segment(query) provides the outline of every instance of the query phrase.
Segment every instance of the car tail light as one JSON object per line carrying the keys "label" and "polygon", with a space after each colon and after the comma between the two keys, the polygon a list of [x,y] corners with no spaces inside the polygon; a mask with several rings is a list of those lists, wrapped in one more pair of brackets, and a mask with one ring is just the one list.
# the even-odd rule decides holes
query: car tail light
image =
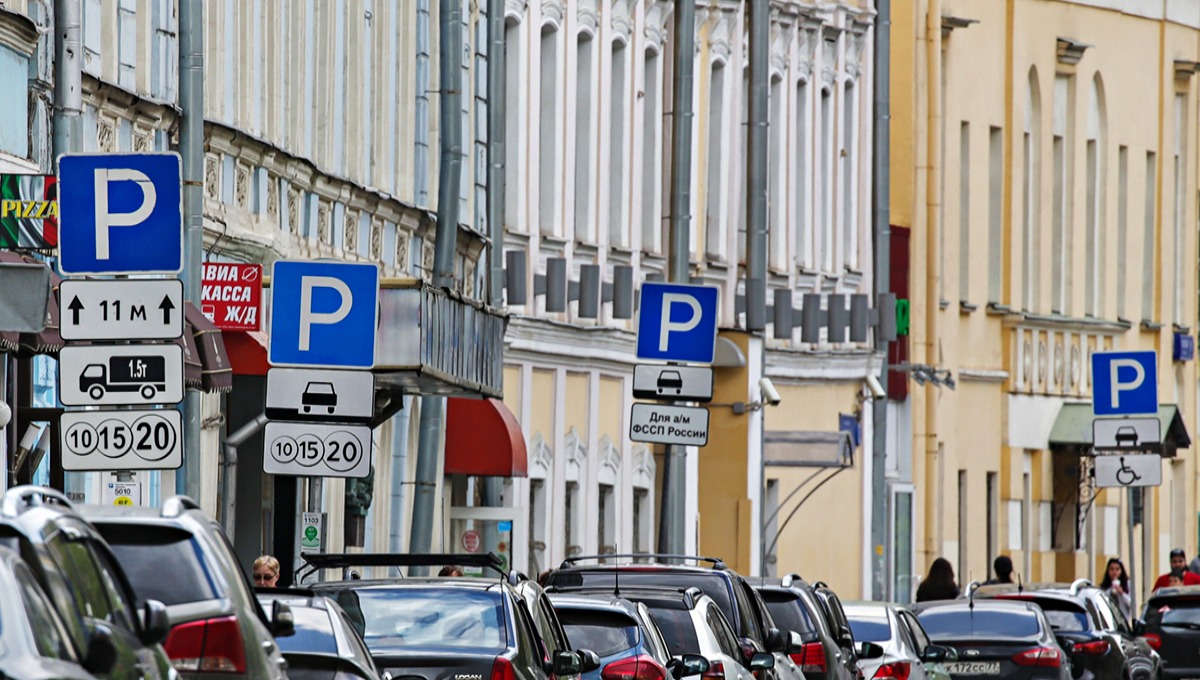
{"label": "car tail light", "polygon": [[1156,633],[1148,633],[1142,636],[1143,638],[1152,649],[1156,651],[1160,650],[1162,645],[1162,639],[1160,635]]}
{"label": "car tail light", "polygon": [[245,649],[237,617],[223,617],[186,623],[175,626],[168,635],[164,647],[177,671],[187,672],[246,673]]}
{"label": "car tail light", "polygon": [[497,657],[493,665],[490,680],[516,680],[516,675],[511,663],[506,657]]}
{"label": "car tail light", "polygon": [[651,657],[644,654],[615,661],[608,664],[601,670],[601,680],[666,680],[667,672],[665,668]]}
{"label": "car tail light", "polygon": [[702,674],[702,680],[725,680],[725,673],[723,661],[711,661],[708,671]]}
{"label": "car tail light", "polygon": [[893,663],[883,664],[878,668],[873,677],[877,679],[881,679],[885,678],[897,680],[907,680],[911,672],[911,664],[907,662],[895,662]]}
{"label": "car tail light", "polygon": [[1015,654],[1012,658],[1013,662],[1020,666],[1052,667],[1057,668],[1062,666],[1061,650],[1051,647],[1038,647]]}
{"label": "car tail light", "polygon": [[1092,641],[1077,643],[1072,648],[1075,653],[1080,654],[1101,656],[1108,653],[1111,644],[1106,640],[1095,640]]}
{"label": "car tail light", "polygon": [[820,641],[804,643],[800,652],[789,654],[792,661],[798,665],[804,673],[825,673],[827,669],[825,654],[823,645]]}

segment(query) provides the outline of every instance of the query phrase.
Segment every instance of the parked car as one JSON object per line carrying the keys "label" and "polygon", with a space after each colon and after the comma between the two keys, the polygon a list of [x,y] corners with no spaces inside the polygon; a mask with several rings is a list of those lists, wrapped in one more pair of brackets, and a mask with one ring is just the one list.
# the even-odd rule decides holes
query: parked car
{"label": "parked car", "polygon": [[954,648],[958,659],[944,663],[947,670],[955,680],[980,680],[980,676],[1010,680],[1071,680],[1071,666],[1066,653],[1055,639],[1051,623],[1036,603],[968,598],[948,601],[937,601],[915,604],[912,608],[933,643]]}
{"label": "parked car", "polygon": [[[742,652],[733,629],[715,601],[696,586],[682,589],[650,586],[635,586],[620,588],[620,597],[645,606],[664,640],[672,660],[672,674],[677,678],[712,680],[755,680],[754,671],[766,670],[774,665],[775,657],[769,652],[757,652],[747,665],[742,659]],[[604,596],[612,590],[603,588],[574,590],[572,594]]]}
{"label": "parked car", "polygon": [[1169,680],[1200,677],[1200,586],[1185,586],[1172,588],[1163,588],[1153,592],[1145,606],[1143,616],[1144,622],[1135,623],[1143,639],[1161,656],[1161,676]]}
{"label": "parked car", "polygon": [[[505,680],[576,680],[580,674],[599,667],[598,656],[587,650],[555,649],[554,641],[543,638],[523,597],[514,588],[521,578],[504,573],[499,558],[491,554],[474,555],[334,554],[306,554],[307,565],[296,574],[299,582],[319,570],[338,569],[347,575],[351,566],[368,567],[433,566],[444,564],[485,567],[497,572],[498,578],[452,577],[422,577],[370,579],[354,578],[313,583],[313,591],[337,601],[361,636],[383,677],[436,680],[452,677]],[[551,608],[552,626],[562,628]]]}
{"label": "parked car", "polygon": [[332,600],[304,589],[257,588],[256,593],[262,608],[269,610],[278,602],[288,605],[294,621],[294,634],[276,639],[287,663],[288,680],[379,680],[379,675],[367,647],[342,608]]}
{"label": "parked car", "polygon": [[95,677],[84,668],[84,661],[77,656],[70,642],[65,626],[48,597],[18,553],[7,547],[0,547],[0,591],[10,595],[0,598],[0,629],[4,641],[0,648],[0,677],[18,680],[90,680]]}
{"label": "parked car", "polygon": [[861,602],[845,604],[845,611],[854,639],[859,645],[874,644],[880,647],[879,651],[862,655],[858,663],[864,676],[871,680],[951,680],[944,663],[957,660],[956,652],[951,648],[932,643],[914,614],[900,605],[874,602]]}
{"label": "parked car", "polygon": [[1010,584],[979,587],[974,596],[977,601],[982,597],[1019,600],[1038,603],[1053,627],[1055,636],[1069,656],[1076,676],[1086,673],[1098,680],[1150,680],[1159,678],[1161,659],[1147,640],[1137,637],[1129,623],[1108,595],[1084,578],[1071,583],[1015,585]]}
{"label": "parked car", "polygon": [[107,541],[133,584],[138,603],[151,599],[165,603],[171,630],[164,645],[174,667],[186,678],[198,680],[219,672],[223,678],[254,680],[284,680],[286,664],[273,636],[285,636],[291,630],[285,604],[277,607],[268,620],[220,525],[202,512],[193,500],[179,495],[165,500],[160,509],[131,506],[82,506],[81,511]]}
{"label": "parked car", "polygon": [[632,677],[641,680],[666,680],[671,657],[665,642],[644,605],[613,595],[592,597],[575,595],[553,594],[550,600],[572,646],[591,650],[599,656],[600,667],[583,675],[583,680],[619,680]]}
{"label": "parked car", "polygon": [[136,600],[128,579],[109,546],[93,526],[77,513],[75,507],[62,493],[52,489],[32,486],[18,486],[7,491],[0,506],[0,544],[18,553],[44,592],[64,625],[74,656],[96,677],[117,680],[155,680],[173,678],[176,674],[161,644],[168,631],[166,607],[158,600]]}
{"label": "parked car", "polygon": [[[547,577],[546,584],[560,591],[582,588],[613,590],[619,584],[622,591],[629,587],[652,586],[677,588],[698,587],[716,603],[736,633],[742,664],[748,668],[756,653],[769,652],[775,655],[775,665],[768,675],[779,680],[800,680],[804,674],[786,652],[794,643],[799,644],[800,638],[778,629],[763,600],[742,576],[731,570],[718,558],[639,554],[584,556],[568,559]],[[582,561],[648,559],[683,559],[710,564],[706,567],[665,564],[599,564],[579,565]]]}
{"label": "parked car", "polygon": [[776,623],[782,629],[797,632],[801,643],[788,649],[791,659],[800,666],[807,680],[858,680],[861,675],[854,646],[855,640],[846,624],[846,616],[838,599],[827,589],[829,595],[822,597],[814,587],[795,574],[790,574],[770,585],[758,585],[757,589]]}

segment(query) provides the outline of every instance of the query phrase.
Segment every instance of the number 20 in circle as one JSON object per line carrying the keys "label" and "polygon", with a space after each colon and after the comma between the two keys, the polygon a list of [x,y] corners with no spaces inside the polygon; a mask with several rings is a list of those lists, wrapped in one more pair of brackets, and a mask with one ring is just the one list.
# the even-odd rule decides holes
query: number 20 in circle
{"label": "number 20 in circle", "polygon": [[150,413],[137,418],[132,425],[132,449],[137,456],[148,461],[157,461],[163,459],[175,449],[177,433],[171,422],[162,416]]}
{"label": "number 20 in circle", "polygon": [[357,436],[348,431],[340,430],[330,434],[325,440],[325,463],[330,469],[340,472],[348,472],[357,466],[364,454],[363,447]]}

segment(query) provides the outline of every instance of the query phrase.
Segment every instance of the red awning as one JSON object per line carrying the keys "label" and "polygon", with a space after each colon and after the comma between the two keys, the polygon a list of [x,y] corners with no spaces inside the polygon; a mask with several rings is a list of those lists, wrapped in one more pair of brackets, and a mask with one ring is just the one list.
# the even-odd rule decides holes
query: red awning
{"label": "red awning", "polygon": [[268,362],[268,336],[266,332],[260,331],[223,331],[225,346],[228,352],[229,362],[235,375],[265,376],[270,366]]}
{"label": "red awning", "polygon": [[494,399],[448,398],[445,446],[445,474],[462,474],[476,476],[527,477],[527,452],[524,438],[517,419],[501,400]]}

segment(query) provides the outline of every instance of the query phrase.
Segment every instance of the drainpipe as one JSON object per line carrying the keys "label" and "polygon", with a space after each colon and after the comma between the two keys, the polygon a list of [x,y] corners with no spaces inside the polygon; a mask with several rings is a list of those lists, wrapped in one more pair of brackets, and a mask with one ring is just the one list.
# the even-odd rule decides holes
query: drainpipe
{"label": "drainpipe", "polygon": [[746,311],[746,329],[751,332],[764,331],[766,321],[766,257],[768,206],[767,183],[769,113],[769,0],[749,0],[749,7],[749,98],[747,166],[747,220]]}
{"label": "drainpipe", "polygon": [[[925,320],[926,324],[923,354],[924,363],[937,366],[939,287],[941,259],[938,255],[938,248],[941,218],[941,192],[942,176],[941,159],[943,126],[941,106],[941,0],[929,0],[926,19],[927,99],[927,160],[928,172],[926,180],[926,280]],[[926,494],[925,501],[927,518],[938,518],[937,501],[944,493],[943,484],[938,468],[937,388],[930,380],[925,387],[925,410]],[[938,556],[941,534],[925,527],[925,547],[927,562]]]}
{"label": "drainpipe", "polygon": [[404,407],[393,417],[391,468],[389,551],[395,553],[404,552],[403,539],[401,528],[405,501],[404,482],[407,471],[407,459],[409,439],[408,435],[412,402],[412,397],[402,397],[405,402]]}
{"label": "drainpipe", "polygon": [[[874,32],[873,97],[873,164],[872,195],[874,246],[874,287],[877,299],[890,291],[890,87],[890,0],[876,0],[876,15]],[[872,403],[873,429],[872,458],[872,511],[871,522],[872,598],[876,600],[895,599],[885,581],[888,572],[886,559],[887,525],[886,449],[887,445],[887,397],[876,397]],[[878,331],[875,335],[875,349],[883,356],[879,380],[881,385],[888,385],[888,343]]]}
{"label": "drainpipe", "polygon": [[[413,509],[409,549],[409,553],[427,553],[431,551],[437,483],[438,457],[441,451],[442,416],[445,403],[444,398],[435,396],[422,396],[419,420],[419,440],[415,476]],[[420,575],[426,572],[425,567],[415,567],[410,570],[410,575]]]}
{"label": "drainpipe", "polygon": [[[200,267],[203,251],[203,191],[204,137],[203,62],[203,3],[199,0],[179,0],[179,54],[179,93],[182,118],[179,140],[179,151],[182,158],[182,193],[185,236],[183,278],[186,301],[199,306],[201,293]],[[189,390],[184,405],[184,461],[176,474],[176,491],[198,500],[201,496],[200,437],[201,393]]]}
{"label": "drainpipe", "polygon": [[462,91],[461,63],[462,49],[461,4],[460,0],[439,0],[440,39],[439,44],[439,72],[440,76],[439,123],[440,149],[438,199],[433,284],[437,288],[450,289],[454,287],[454,266],[459,218],[462,147],[461,95]]}
{"label": "drainpipe", "polygon": [[[668,280],[677,283],[687,283],[689,279],[691,204],[690,188],[692,164],[692,139],[695,42],[695,0],[675,0],[674,13],[673,92],[671,188],[670,237]],[[668,445],[665,450],[658,543],[659,551],[668,554],[684,554],[686,550],[686,448],[676,445]]]}
{"label": "drainpipe", "polygon": [[55,48],[55,67],[53,143],[55,157],[62,154],[79,151],[82,126],[82,68],[81,19],[80,0],[54,0]]}
{"label": "drainpipe", "polygon": [[487,137],[488,141],[487,198],[486,210],[490,241],[489,258],[490,262],[489,301],[492,307],[499,308],[503,306],[503,290],[505,282],[504,259],[504,224],[505,118],[505,0],[487,0],[489,45],[487,55]]}
{"label": "drainpipe", "polygon": [[231,542],[234,541],[236,508],[235,498],[236,494],[236,476],[238,459],[237,450],[240,445],[263,429],[268,420],[264,412],[242,426],[232,434],[226,437],[223,443],[222,478],[222,520],[225,531]]}

